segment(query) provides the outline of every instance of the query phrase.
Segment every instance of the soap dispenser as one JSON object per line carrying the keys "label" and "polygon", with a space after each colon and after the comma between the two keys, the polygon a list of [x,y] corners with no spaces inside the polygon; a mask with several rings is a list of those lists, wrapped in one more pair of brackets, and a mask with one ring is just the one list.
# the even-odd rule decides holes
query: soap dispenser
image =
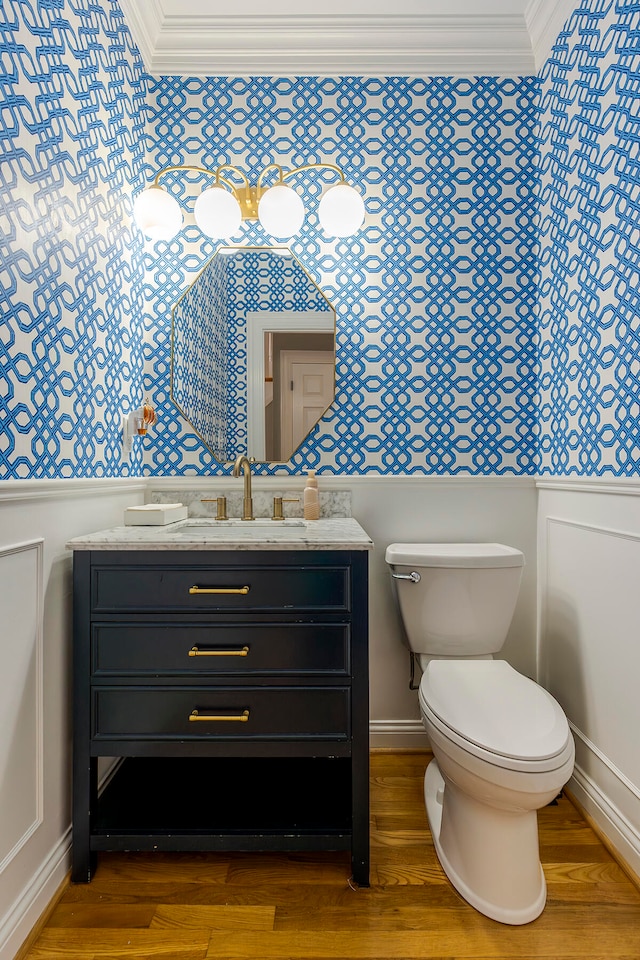
{"label": "soap dispenser", "polygon": [[315,520],[319,519],[320,513],[319,500],[318,483],[315,474],[315,470],[309,470],[307,479],[303,494],[303,511],[305,520]]}

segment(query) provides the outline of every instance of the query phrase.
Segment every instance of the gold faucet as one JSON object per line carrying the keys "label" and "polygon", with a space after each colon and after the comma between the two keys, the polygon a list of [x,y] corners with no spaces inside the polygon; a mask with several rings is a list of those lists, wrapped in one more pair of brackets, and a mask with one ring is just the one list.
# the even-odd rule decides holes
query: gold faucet
{"label": "gold faucet", "polygon": [[251,481],[251,463],[246,455],[240,454],[235,461],[232,473],[233,477],[239,477],[242,470],[244,477],[243,513],[242,520],[254,520],[253,511]]}

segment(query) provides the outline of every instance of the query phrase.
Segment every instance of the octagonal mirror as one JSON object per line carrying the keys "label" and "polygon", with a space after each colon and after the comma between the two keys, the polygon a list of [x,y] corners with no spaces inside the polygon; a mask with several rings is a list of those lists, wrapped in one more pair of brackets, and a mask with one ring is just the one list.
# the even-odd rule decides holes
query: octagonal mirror
{"label": "octagonal mirror", "polygon": [[171,400],[218,460],[227,463],[242,453],[258,461],[279,462],[288,461],[332,403],[335,395],[335,312],[333,306],[287,247],[221,247],[178,301],[172,310],[171,376]]}

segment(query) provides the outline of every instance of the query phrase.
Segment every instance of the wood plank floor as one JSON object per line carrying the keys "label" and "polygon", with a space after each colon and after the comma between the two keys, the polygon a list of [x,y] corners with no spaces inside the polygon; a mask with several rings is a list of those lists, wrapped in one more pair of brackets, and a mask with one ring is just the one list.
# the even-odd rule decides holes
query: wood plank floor
{"label": "wood plank floor", "polygon": [[437,861],[427,824],[421,791],[427,754],[373,754],[371,774],[372,873],[370,889],[350,889],[348,854],[101,854],[92,884],[68,886],[26,957],[30,960],[113,960],[124,957],[148,960],[249,960],[413,960],[419,958],[530,960],[536,958],[595,960],[640,960],[640,893],[566,797],[539,813],[541,856],[548,884],[547,906],[541,917],[526,926],[508,927],[481,916],[453,891]]}

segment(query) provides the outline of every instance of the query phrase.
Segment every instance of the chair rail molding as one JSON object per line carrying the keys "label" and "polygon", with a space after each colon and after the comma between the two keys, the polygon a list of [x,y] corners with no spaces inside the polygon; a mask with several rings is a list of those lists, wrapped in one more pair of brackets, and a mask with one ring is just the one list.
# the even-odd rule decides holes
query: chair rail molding
{"label": "chair rail molding", "polygon": [[607,495],[636,497],[640,495],[640,478],[582,477],[540,477],[536,478],[536,488],[540,490],[561,491],[587,494],[591,493]]}
{"label": "chair rail molding", "polygon": [[40,500],[74,499],[112,493],[118,494],[144,491],[148,483],[147,479],[118,478],[78,479],[65,479],[0,480],[0,503]]}

